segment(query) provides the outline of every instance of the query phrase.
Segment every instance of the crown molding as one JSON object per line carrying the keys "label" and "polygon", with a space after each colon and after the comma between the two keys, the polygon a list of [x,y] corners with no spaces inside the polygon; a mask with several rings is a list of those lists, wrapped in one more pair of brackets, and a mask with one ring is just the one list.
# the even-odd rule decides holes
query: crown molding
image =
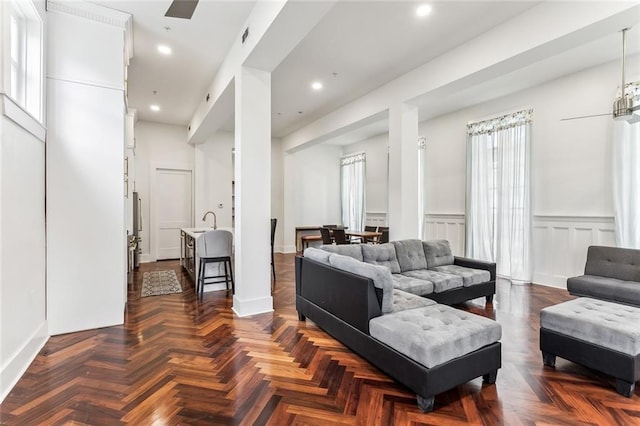
{"label": "crown molding", "polygon": [[133,56],[133,22],[132,15],[127,13],[108,8],[100,5],[79,0],[47,0],[47,11],[64,13],[74,15],[86,19],[123,29],[125,38],[124,41],[124,58],[127,66],[130,60]]}

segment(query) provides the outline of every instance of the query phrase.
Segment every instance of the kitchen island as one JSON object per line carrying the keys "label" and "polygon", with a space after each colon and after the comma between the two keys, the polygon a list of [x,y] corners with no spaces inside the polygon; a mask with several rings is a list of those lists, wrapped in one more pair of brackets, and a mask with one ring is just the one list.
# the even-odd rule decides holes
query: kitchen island
{"label": "kitchen island", "polygon": [[[181,249],[180,254],[180,263],[192,280],[195,286],[197,282],[199,274],[199,257],[196,250],[196,244],[197,238],[201,236],[204,232],[213,230],[213,228],[199,227],[201,228],[181,228],[180,233],[181,240],[180,245]],[[204,291],[226,290],[225,283],[216,283],[214,284],[206,284]],[[217,230],[227,230],[233,233],[233,228],[218,227]]]}

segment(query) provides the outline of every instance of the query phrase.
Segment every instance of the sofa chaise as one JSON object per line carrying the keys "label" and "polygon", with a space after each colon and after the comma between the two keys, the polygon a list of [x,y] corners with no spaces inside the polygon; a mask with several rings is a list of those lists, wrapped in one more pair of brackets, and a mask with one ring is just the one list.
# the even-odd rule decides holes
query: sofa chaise
{"label": "sofa chaise", "polygon": [[[441,304],[429,298],[399,289],[388,266],[390,246],[378,245],[379,252],[374,263],[367,253],[359,260],[357,246],[348,246],[332,251],[309,248],[304,252],[304,257],[296,256],[296,307],[300,320],[311,319],[314,323],[355,352],[416,393],[418,406],[424,412],[432,411],[436,395],[482,375],[485,383],[494,384],[501,364],[501,326],[493,320]],[[398,261],[406,267],[423,265],[422,259],[403,258],[407,252],[401,251]],[[453,290],[445,284],[440,285],[444,292]],[[434,283],[422,284],[423,289],[433,287]],[[362,244],[360,254],[368,250]],[[462,296],[458,295],[451,300],[459,300]],[[349,252],[351,256],[334,251]],[[462,292],[465,287],[460,286],[457,292]],[[459,282],[463,282],[463,276],[459,275]]]}

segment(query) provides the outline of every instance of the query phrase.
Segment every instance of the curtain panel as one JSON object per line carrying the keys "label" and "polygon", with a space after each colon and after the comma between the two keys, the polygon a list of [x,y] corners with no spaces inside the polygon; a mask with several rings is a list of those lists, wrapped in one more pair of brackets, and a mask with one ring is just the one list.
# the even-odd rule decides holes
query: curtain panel
{"label": "curtain panel", "polygon": [[361,231],[364,229],[365,220],[366,168],[366,158],[364,153],[360,153],[341,158],[341,194],[342,224],[350,230]]}
{"label": "curtain panel", "polygon": [[640,123],[630,124],[624,121],[615,121],[613,125],[613,189],[616,243],[620,247],[640,249]]}
{"label": "curtain panel", "polygon": [[531,243],[531,186],[530,143],[532,110],[524,110],[485,121],[469,124],[467,128],[468,137],[467,156],[467,199],[466,256],[496,262],[498,275],[509,278],[516,283],[530,283],[532,276]]}

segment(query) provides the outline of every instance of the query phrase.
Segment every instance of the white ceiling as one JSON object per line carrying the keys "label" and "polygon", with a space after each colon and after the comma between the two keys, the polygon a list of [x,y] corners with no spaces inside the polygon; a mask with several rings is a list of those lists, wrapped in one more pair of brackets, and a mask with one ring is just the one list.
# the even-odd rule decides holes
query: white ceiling
{"label": "white ceiling", "polygon": [[[538,3],[523,1],[435,1],[431,16],[420,19],[415,16],[417,1],[339,1],[308,35],[272,73],[272,132],[274,137],[282,137],[469,40],[524,11]],[[255,1],[224,1],[200,0],[192,20],[163,17],[171,1],[148,0],[118,1],[101,0],[100,4],[130,13],[134,16],[134,54],[129,71],[129,105],[138,109],[139,119],[183,125],[187,125],[234,39],[238,37]],[[436,102],[426,99],[420,110],[421,119],[434,116],[500,95],[523,89],[566,74],[618,58],[620,53],[619,33],[570,51],[564,56],[544,59],[537,64],[479,85],[472,89]],[[386,123],[369,124],[357,134],[344,136],[335,142],[342,144],[356,142],[385,128]],[[170,56],[161,56],[156,49],[158,43],[170,44],[174,53]],[[317,80],[324,84],[323,91],[313,91],[309,85]],[[162,109],[158,114],[148,110],[151,103],[158,103]],[[233,130],[232,118],[224,128]],[[632,50],[639,51],[636,43]]]}
{"label": "white ceiling", "polygon": [[[133,15],[134,55],[128,71],[128,96],[129,106],[138,109],[138,119],[181,125],[187,125],[231,46],[247,19],[255,2],[242,0],[221,1],[200,0],[191,20],[164,17],[172,0],[102,0],[95,3]],[[166,57],[157,51],[157,44],[167,44],[174,52]],[[158,104],[162,110],[154,112],[148,108],[152,104]],[[164,27],[171,27],[168,32]]]}

